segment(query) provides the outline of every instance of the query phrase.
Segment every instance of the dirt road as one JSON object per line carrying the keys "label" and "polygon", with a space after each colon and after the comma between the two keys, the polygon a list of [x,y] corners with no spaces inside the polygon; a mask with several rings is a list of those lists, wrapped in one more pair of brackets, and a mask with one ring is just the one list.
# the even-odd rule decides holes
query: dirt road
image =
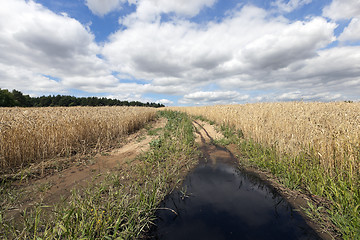
{"label": "dirt road", "polygon": [[[53,173],[48,173],[43,177],[32,178],[27,181],[21,181],[13,183],[22,191],[21,198],[17,199],[15,205],[8,210],[7,214],[14,217],[25,209],[32,206],[40,203],[43,205],[50,205],[58,202],[62,199],[66,199],[74,188],[86,187],[91,183],[100,181],[109,173],[116,170],[125,174],[130,165],[140,153],[145,152],[151,148],[149,144],[157,135],[149,135],[147,130],[144,128],[128,136],[124,141],[124,146],[105,153],[100,153],[84,162],[71,162],[64,170]],[[161,129],[166,125],[167,119],[161,118],[151,124],[151,129]]]}
{"label": "dirt road", "polygon": [[[260,169],[247,165],[243,165],[242,168],[246,171],[260,178],[273,188],[285,199],[290,203],[292,207],[298,211],[306,221],[308,225],[314,229],[321,238],[327,240],[336,239],[336,235],[329,229],[323,229],[327,226],[321,226],[307,217],[303,209],[308,208],[308,202],[311,202],[315,207],[322,201],[314,196],[310,196],[297,191],[292,190],[285,187],[280,183],[280,180],[268,172],[262,171]],[[242,158],[242,156],[234,143],[224,147],[214,144],[214,140],[218,140],[224,137],[220,132],[216,130],[215,126],[203,121],[198,120],[194,120],[193,124],[196,130],[196,140],[206,160],[214,164],[216,164],[218,158],[232,163],[236,162],[238,165]]]}

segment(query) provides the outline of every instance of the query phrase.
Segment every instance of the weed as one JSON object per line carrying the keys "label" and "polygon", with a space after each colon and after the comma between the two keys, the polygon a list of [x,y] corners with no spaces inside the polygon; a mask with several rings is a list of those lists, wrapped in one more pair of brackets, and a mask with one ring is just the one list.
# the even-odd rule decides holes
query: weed
{"label": "weed", "polygon": [[[349,176],[339,175],[336,177],[329,176],[324,168],[320,164],[319,160],[314,156],[303,153],[296,156],[292,156],[278,153],[275,147],[271,148],[263,146],[252,141],[247,141],[243,140],[238,145],[242,153],[246,155],[249,162],[265,170],[269,171],[280,178],[282,184],[289,188],[299,190],[314,195],[320,196],[326,199],[323,206],[317,206],[316,208],[310,204],[307,214],[324,225],[328,225],[327,223],[331,221],[341,233],[344,239],[356,239],[356,236],[360,236],[359,230],[360,216],[357,211],[357,207],[360,202],[360,194],[357,181],[354,182]],[[325,207],[327,208],[326,214],[320,210]]]}
{"label": "weed", "polygon": [[220,130],[224,137],[220,139],[216,140],[213,141],[214,144],[216,144],[224,146],[231,144],[235,144],[240,141],[239,140],[243,138],[244,136],[241,130],[235,130],[234,128],[224,124],[220,126]]}
{"label": "weed", "polygon": [[[194,116],[202,116],[201,119],[209,119],[221,126],[225,138],[216,142],[223,145],[236,142],[240,150],[248,158],[242,158],[241,163],[246,162],[268,171],[280,178],[282,182],[286,187],[299,190],[325,199],[326,214],[321,216],[324,221],[331,220],[341,234],[344,239],[359,239],[360,233],[360,216],[359,212],[360,198],[360,143],[359,139],[360,125],[360,103],[345,103],[341,102],[323,103],[287,102],[289,103],[264,103],[239,105],[175,108],[168,109],[183,111]],[[309,211],[316,217],[321,208],[313,208],[309,206]],[[232,138],[232,131],[241,130],[238,138]]]}
{"label": "weed", "polygon": [[44,193],[48,191],[52,186],[52,183],[51,182],[48,182],[41,184],[37,186],[37,190],[40,192]]}
{"label": "weed", "polygon": [[163,133],[148,152],[139,157],[138,164],[132,164],[129,171],[125,173],[120,170],[106,176],[104,181],[84,189],[73,190],[71,197],[53,206],[50,211],[46,211],[40,206],[24,211],[21,219],[17,219],[16,225],[10,220],[5,218],[2,210],[0,208],[0,227],[1,237],[10,239],[21,236],[21,239],[136,239],[144,237],[154,221],[155,212],[163,198],[178,184],[185,171],[196,163],[197,151],[194,142],[193,127],[188,117],[182,113],[165,111],[159,114],[169,119]]}
{"label": "weed", "polygon": [[161,128],[157,128],[155,129],[149,129],[148,131],[148,135],[152,136],[159,135],[159,132],[163,129]]}

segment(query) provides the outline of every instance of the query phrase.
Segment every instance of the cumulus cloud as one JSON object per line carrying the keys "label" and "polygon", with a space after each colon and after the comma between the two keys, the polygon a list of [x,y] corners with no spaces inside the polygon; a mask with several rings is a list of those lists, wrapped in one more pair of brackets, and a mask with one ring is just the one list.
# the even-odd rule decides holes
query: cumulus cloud
{"label": "cumulus cloud", "polygon": [[210,23],[206,26],[202,26],[186,21],[181,21],[161,23],[138,23],[123,31],[119,31],[110,37],[110,42],[105,45],[103,54],[119,72],[126,72],[138,78],[153,79],[166,76],[181,79],[195,78],[199,80],[203,76],[208,79],[206,75],[223,74],[249,70],[252,67],[260,67],[279,68],[284,67],[293,61],[309,58],[315,55],[317,49],[325,46],[334,40],[333,31],[336,25],[319,18],[306,22],[287,23],[277,19],[271,19],[263,9],[247,6],[234,16],[226,19],[220,23]]}
{"label": "cumulus cloud", "polygon": [[[152,101],[156,100],[141,97],[152,93],[172,95],[183,98],[177,103],[188,105],[195,104],[218,104],[278,100],[321,100],[325,101],[341,99],[345,96],[356,96],[360,89],[360,46],[346,46],[347,42],[355,42],[360,40],[359,1],[343,1],[335,0],[323,10],[323,17],[307,18],[301,21],[291,21],[282,16],[274,16],[272,11],[249,5],[241,5],[224,15],[223,19],[201,24],[191,21],[191,17],[195,16],[204,8],[214,6],[216,0],[187,0],[185,5],[184,1],[154,0],[127,0],[128,4],[133,4],[136,10],[120,19],[123,25],[117,32],[113,33],[103,45],[96,44],[94,36],[89,28],[65,14],[57,15],[34,1],[14,0],[1,2],[3,6],[0,10],[0,86],[4,88],[33,91],[66,93],[70,88],[95,93],[106,93],[119,99]],[[126,0],[115,0],[101,1],[87,0],[86,4],[96,14],[101,16],[120,7]],[[273,4],[282,12],[290,12],[312,1],[308,0],[278,0]],[[337,26],[335,21],[345,18],[351,22],[338,37],[341,46],[328,48],[329,44],[335,41],[334,31]],[[157,101],[167,105],[178,104],[165,98]],[[166,13],[170,17],[165,21],[160,18]]]}
{"label": "cumulus cloud", "polygon": [[353,18],[348,26],[344,29],[343,33],[339,36],[338,40],[343,41],[343,42],[346,41],[353,42],[360,41],[360,16],[359,14],[359,18]]}
{"label": "cumulus cloud", "polygon": [[330,5],[326,6],[323,10],[323,15],[330,18],[334,20],[349,19],[350,19],[354,17],[360,16],[360,1],[356,0],[333,0]]}
{"label": "cumulus cloud", "polygon": [[235,91],[222,91],[210,92],[198,91],[200,92],[196,92],[188,94],[187,94],[179,101],[181,104],[198,105],[204,105],[211,104],[209,105],[220,104],[228,104],[239,103],[249,98],[249,95],[242,95],[239,93]]}
{"label": "cumulus cloud", "polygon": [[296,92],[292,92],[284,93],[274,97],[277,101],[294,101],[298,100],[307,101],[331,101],[340,100],[342,96],[340,95],[342,94],[333,94],[329,92],[321,93],[304,93],[300,91],[294,91]]}
{"label": "cumulus cloud", "polygon": [[[299,89],[306,92],[312,91],[318,93],[332,93],[335,95],[341,92],[343,95],[355,97],[356,93],[360,91],[360,46],[348,46],[321,50],[317,52],[317,56],[300,62],[295,62],[284,68],[274,71],[263,72],[257,71],[256,73],[247,75],[236,75],[229,78],[222,79],[217,83],[224,89],[234,89],[234,88],[251,91],[258,90],[265,91],[270,89],[283,92],[293,92]],[[325,97],[323,100],[327,100]]]}
{"label": "cumulus cloud", "polygon": [[[33,1],[11,0],[13,1],[2,1],[2,6],[0,9],[0,71],[8,77],[0,79],[1,86],[6,86],[16,88],[20,90],[52,92],[56,92],[69,87],[87,86],[89,88],[95,88],[99,85],[98,81],[99,79],[107,83],[113,84],[117,81],[111,75],[111,71],[106,63],[95,55],[100,52],[100,48],[94,41],[94,35],[84,26],[76,20],[67,16],[66,14],[58,15],[45,8],[41,5]],[[51,78],[42,77],[46,75],[60,80],[55,81]],[[25,79],[27,80],[27,84],[20,84]],[[12,71],[16,65],[16,72]]]}
{"label": "cumulus cloud", "polygon": [[96,15],[101,16],[103,16],[112,11],[116,10],[121,9],[121,5],[127,0],[86,0],[85,4],[86,4],[91,11]]}
{"label": "cumulus cloud", "polygon": [[174,104],[174,102],[170,100],[166,99],[159,99],[161,100],[157,100],[156,103],[165,104],[163,105],[168,106]]}
{"label": "cumulus cloud", "polygon": [[244,48],[244,53],[245,59],[250,61],[253,65],[253,68],[257,68],[261,69],[268,68],[277,69],[285,67],[293,62],[310,58],[316,56],[316,50],[322,47],[324,47],[331,42],[335,40],[333,33],[336,24],[330,24],[321,18],[316,18],[309,22],[296,22],[283,27],[280,31],[278,29],[277,33],[268,34],[258,39],[255,39]]}
{"label": "cumulus cloud", "polygon": [[[98,51],[96,44],[93,43],[94,36],[90,33],[76,20],[63,15],[57,15],[38,4],[32,1],[25,2],[18,0],[6,2],[6,7],[1,8],[0,13],[1,23],[0,28],[1,32],[0,34],[2,45],[2,52],[5,52],[6,56],[2,55],[4,60],[15,60],[19,61],[30,66],[35,64],[28,61],[24,58],[31,57],[37,57],[39,62],[46,62],[50,60],[54,63],[58,63],[63,59],[71,59],[74,55],[85,56]],[[13,14],[15,12],[18,14]]]}
{"label": "cumulus cloud", "polygon": [[11,66],[0,63],[0,84],[1,88],[23,90],[35,92],[43,92],[64,93],[65,89],[60,83],[55,80],[38,73],[33,73],[35,72],[16,66]]}
{"label": "cumulus cloud", "polygon": [[356,42],[360,40],[360,1],[356,0],[333,0],[330,5],[326,6],[323,10],[323,14],[324,16],[336,21],[345,20],[350,20],[349,25],[345,27],[344,31],[339,35],[338,39],[343,45],[345,41],[346,42]]}
{"label": "cumulus cloud", "polygon": [[217,0],[184,0],[180,1],[176,0],[127,0],[131,4],[135,4],[137,7],[135,12],[131,14],[124,17],[121,22],[123,24],[128,26],[138,21],[142,21],[151,22],[159,19],[161,14],[166,14],[173,13],[177,16],[182,17],[190,17],[194,16],[198,14],[202,8],[207,7],[211,7]]}
{"label": "cumulus cloud", "polygon": [[[179,20],[167,22],[138,22],[112,35],[109,42],[104,46],[103,54],[115,70],[149,82],[145,87],[146,91],[160,91],[164,93],[178,95],[191,92],[201,92],[202,88],[210,84],[217,84],[223,88],[233,88],[245,89],[265,86],[276,87],[276,75],[282,75],[284,79],[293,79],[290,69],[304,68],[298,64],[310,59],[317,58],[319,50],[335,40],[333,32],[337,25],[319,17],[304,21],[290,22],[283,18],[272,17],[265,10],[252,6],[244,6],[239,11],[235,11],[221,22],[211,22],[206,25],[201,25],[185,20]],[[193,95],[186,95],[181,103],[189,103],[189,99],[195,100]],[[291,85],[295,82],[285,81],[279,85]]]}
{"label": "cumulus cloud", "polygon": [[117,99],[123,101],[133,101],[148,102],[152,102],[152,100],[148,99],[146,99],[142,98],[142,95],[138,93],[137,94],[127,93],[121,92],[123,93],[118,93],[111,95],[105,96],[108,98],[113,99]]}
{"label": "cumulus cloud", "polygon": [[291,12],[294,10],[312,2],[312,0],[290,0],[287,2],[284,0],[277,0],[271,4],[276,7],[282,12]]}
{"label": "cumulus cloud", "polygon": [[[290,71],[294,73],[298,81],[308,81],[312,83],[314,89],[319,88],[346,91],[346,89],[356,90],[354,88],[360,89],[359,82],[360,84],[360,46],[348,46],[346,47],[341,47],[323,50],[318,52],[318,56],[316,58],[308,59],[303,63],[304,65],[297,70],[293,71],[291,69],[287,69],[289,76]],[[348,87],[354,84],[353,89]]]}

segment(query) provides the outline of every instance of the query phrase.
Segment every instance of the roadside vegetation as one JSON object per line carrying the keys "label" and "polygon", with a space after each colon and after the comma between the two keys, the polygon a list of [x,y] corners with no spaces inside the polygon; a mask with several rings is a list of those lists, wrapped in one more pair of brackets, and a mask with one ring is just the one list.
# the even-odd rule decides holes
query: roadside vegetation
{"label": "roadside vegetation", "polygon": [[150,133],[159,136],[150,143],[151,149],[129,164],[127,171],[121,169],[106,176],[105,180],[84,189],[74,189],[72,195],[58,204],[49,206],[41,202],[25,211],[15,219],[7,219],[6,208],[11,204],[12,198],[17,192],[4,182],[1,184],[0,233],[0,238],[9,239],[136,239],[146,237],[147,231],[151,228],[155,213],[161,201],[181,180],[185,173],[191,169],[197,162],[197,152],[195,144],[192,123],[185,113],[164,111],[158,113],[169,120],[163,130],[158,129]]}
{"label": "roadside vegetation", "polygon": [[217,141],[218,144],[225,144],[235,143],[243,156],[240,160],[240,164],[249,164],[269,172],[278,177],[281,183],[288,188],[302,191],[312,198],[317,198],[318,206],[310,204],[306,211],[309,216],[323,225],[324,231],[335,228],[343,239],[360,239],[360,122],[360,103],[271,103],[224,106],[177,108],[171,108],[183,111],[195,116],[200,116],[219,125],[225,138]]}
{"label": "roadside vegetation", "polygon": [[[360,239],[360,103],[309,103],[297,102],[295,103],[267,103],[224,106],[177,108],[167,108],[173,111],[161,111],[151,108],[115,107],[29,108],[0,108],[0,238],[11,239],[131,239],[145,237],[154,219],[154,214],[160,202],[179,182],[185,172],[192,168],[196,162],[197,154],[191,121],[184,112],[218,126],[225,137],[214,142],[221,145],[236,144],[241,153],[238,164],[253,166],[272,173],[285,187],[301,191],[316,200],[316,205],[310,204],[305,210],[308,216],[321,223],[325,231],[335,230],[344,239]],[[24,169],[34,165],[46,168],[48,161],[57,162],[75,156],[86,156],[120,146],[127,135],[143,127],[157,116],[168,118],[165,128],[148,129],[148,135],[159,136],[150,142],[150,151],[143,154],[127,166],[102,177],[103,181],[92,183],[89,188],[75,189],[70,197],[61,201],[55,205],[40,201],[14,217],[7,215],[24,192],[14,184],[23,180]],[[44,191],[51,186],[45,184],[37,190]]]}

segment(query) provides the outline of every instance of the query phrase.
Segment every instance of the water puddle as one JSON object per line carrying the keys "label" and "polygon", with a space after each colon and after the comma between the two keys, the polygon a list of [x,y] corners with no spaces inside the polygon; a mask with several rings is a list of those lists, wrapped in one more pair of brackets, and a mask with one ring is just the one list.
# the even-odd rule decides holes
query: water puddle
{"label": "water puddle", "polygon": [[169,239],[173,240],[180,239],[214,239],[218,240],[225,239],[287,239],[320,239],[314,231],[308,226],[300,215],[273,189],[257,177],[237,168],[229,154],[224,151],[217,151],[217,155],[213,153],[207,156],[207,161],[201,163],[188,175],[179,189],[174,191],[166,197],[157,213],[156,226],[150,234],[152,239]]}

